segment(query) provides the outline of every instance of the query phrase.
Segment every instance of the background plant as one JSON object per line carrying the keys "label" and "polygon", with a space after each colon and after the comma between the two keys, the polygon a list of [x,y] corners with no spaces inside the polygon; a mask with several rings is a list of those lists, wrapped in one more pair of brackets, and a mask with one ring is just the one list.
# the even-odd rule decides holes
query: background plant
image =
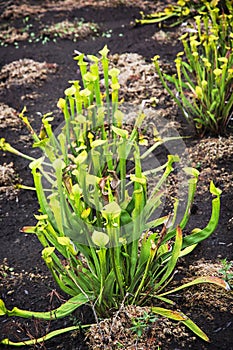
{"label": "background plant", "polygon": [[63,39],[68,39],[74,42],[78,40],[83,39],[90,36],[94,37],[99,35],[99,27],[96,23],[92,22],[87,22],[82,18],[76,18],[71,22],[67,20],[55,23],[40,29],[39,33],[36,34],[35,29],[35,25],[31,24],[32,20],[29,16],[25,16],[20,27],[18,28],[10,27],[9,24],[1,26],[0,39],[0,46],[7,46],[10,44],[14,44],[18,48],[20,41],[21,43],[24,39],[30,43],[36,42],[35,43],[41,42],[43,45],[50,41],[56,42],[58,38]]}
{"label": "background plant", "polygon": [[[155,67],[164,86],[179,106],[188,122],[194,125],[197,132],[202,135],[207,131],[216,134],[224,133],[229,122],[232,116],[233,108],[233,96],[232,92],[233,70],[233,50],[232,19],[233,11],[228,15],[219,13],[219,8],[213,8],[207,5],[208,9],[208,13],[195,17],[195,33],[184,34],[181,38],[183,44],[184,52],[179,52],[175,61],[177,74],[172,76],[163,73],[159,65],[158,56],[155,56],[154,61]],[[169,86],[168,82],[172,83],[175,88],[175,93]]]}
{"label": "background plant", "polygon": [[220,261],[222,265],[221,269],[219,269],[219,273],[222,274],[224,280],[228,283],[232,290],[233,286],[233,262],[231,261],[229,261],[225,258]]}
{"label": "background plant", "polygon": [[43,29],[41,33],[41,37],[46,36],[54,40],[58,38],[66,38],[71,40],[75,42],[80,39],[84,38],[91,35],[96,35],[99,29],[98,25],[95,23],[85,22],[83,18],[79,19],[75,18],[74,21],[71,22],[67,20],[53,24],[50,26]]}
{"label": "background plant", "polygon": [[155,323],[158,318],[153,314],[152,315],[146,312],[144,312],[143,316],[137,317],[133,319],[132,320],[132,325],[131,330],[136,333],[137,337],[141,337],[145,331],[149,328],[151,324]]}
{"label": "background plant", "polygon": [[195,0],[178,0],[176,5],[169,4],[163,11],[157,12],[147,15],[142,12],[141,13],[142,18],[136,20],[136,24],[152,24],[157,23],[160,25],[164,24],[170,27],[173,27],[185,22],[187,20],[192,17],[199,14],[203,14],[207,10],[209,6],[215,9],[217,5],[221,11],[225,12],[233,8],[230,0],[223,1],[215,0],[210,1],[202,0],[201,1]]}
{"label": "background plant", "polygon": [[[53,132],[51,123],[53,119],[50,113],[43,116],[42,121],[43,126],[38,136],[32,128],[23,110],[20,116],[29,130],[34,140],[34,146],[41,149],[43,156],[38,159],[20,153],[2,138],[0,148],[31,160],[30,166],[40,207],[36,227],[23,227],[23,232],[36,234],[43,247],[42,256],[58,286],[72,298],[55,310],[47,312],[32,312],[15,308],[8,310],[1,299],[0,304],[0,315],[41,318],[51,320],[67,316],[80,306],[87,303],[91,306],[96,317],[108,315],[123,304],[152,305],[151,312],[182,322],[204,340],[208,341],[207,335],[183,313],[155,306],[160,301],[175,305],[166,295],[199,283],[213,283],[228,289],[226,282],[214,277],[201,277],[171,290],[164,290],[173,278],[173,272],[179,258],[191,252],[197,244],[208,237],[216,227],[219,216],[221,191],[211,182],[210,191],[215,197],[212,201],[212,214],[209,222],[205,228],[192,230],[190,234],[183,236],[182,232],[188,221],[198,178],[198,171],[189,167],[183,170],[189,175],[187,204],[181,220],[176,216],[180,205],[178,197],[174,201],[173,214],[153,218],[153,214],[162,205],[163,185],[173,169],[173,165],[180,160],[177,155],[169,155],[167,161],[156,169],[143,170],[143,160],[157,147],[172,138],[162,139],[157,135],[152,146],[145,152],[141,152],[140,145],[143,137],[140,133],[140,127],[145,116],[144,111],[139,112],[134,124],[130,129],[124,127],[123,119],[124,114],[120,109],[118,76],[120,72],[117,68],[109,69],[108,62],[108,50],[106,46],[100,53],[100,58],[88,54],[89,66],[82,54],[76,57],[83,81],[72,81],[70,87],[65,90],[65,99],[60,99],[58,105],[64,116],[64,123],[58,134]],[[71,330],[81,328],[74,326],[52,332],[40,339],[17,343],[18,345],[33,344]],[[148,191],[148,175],[163,171],[152,191]],[[16,345],[8,339],[3,339],[2,344]],[[100,82],[100,67],[103,78]]]}

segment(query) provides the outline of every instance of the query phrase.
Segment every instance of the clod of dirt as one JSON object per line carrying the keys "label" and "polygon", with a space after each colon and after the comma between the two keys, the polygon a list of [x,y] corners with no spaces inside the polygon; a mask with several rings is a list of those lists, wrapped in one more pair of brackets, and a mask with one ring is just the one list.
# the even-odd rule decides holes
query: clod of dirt
{"label": "clod of dirt", "polygon": [[157,41],[160,42],[162,43],[160,44],[169,44],[173,46],[175,46],[177,45],[177,41],[180,36],[181,36],[182,32],[178,27],[177,31],[173,32],[164,31],[162,30],[156,31],[152,37],[152,39]]}
{"label": "clod of dirt", "polygon": [[178,39],[184,34],[190,32],[190,25],[192,28],[195,24],[194,25],[194,20],[192,17],[185,22],[182,23],[182,25],[176,27],[176,30],[166,30],[161,29],[156,31],[152,37],[152,39],[161,43],[161,45],[168,44],[174,47],[178,45],[180,40]]}
{"label": "clod of dirt", "polygon": [[[125,349],[156,350],[163,344],[168,344],[176,340],[180,341],[178,345],[182,347],[184,339],[190,338],[194,339],[186,330],[183,325],[174,323],[165,318],[150,314],[150,308],[148,307],[127,306],[122,308],[114,314],[111,318],[102,320],[97,324],[91,327],[87,334],[87,338],[90,349],[101,349],[112,350],[121,348]],[[134,328],[135,322],[135,320],[139,327]],[[136,331],[140,329],[142,333],[141,335]],[[153,322],[149,321],[150,317],[153,317]],[[150,315],[148,319],[144,316]],[[163,346],[163,350],[167,348]]]}
{"label": "clod of dirt", "polygon": [[9,28],[1,30],[0,33],[0,42],[10,44],[14,43],[16,41],[23,41],[27,39],[28,39],[29,35],[27,32],[23,32],[22,30],[12,27],[9,27]]}
{"label": "clod of dirt", "polygon": [[3,129],[9,127],[16,130],[22,127],[23,124],[21,120],[18,116],[18,114],[16,110],[7,105],[3,103],[0,103],[0,129]]}
{"label": "clod of dirt", "polygon": [[[223,277],[221,271],[223,268],[221,261],[212,262],[210,261],[206,261],[205,259],[201,259],[197,261],[196,261],[194,265],[189,265],[189,271],[192,271],[196,274],[194,275],[209,276],[213,276],[221,278]],[[228,271],[228,273],[233,274],[233,265]]]}
{"label": "clod of dirt", "polygon": [[110,65],[114,64],[114,66],[120,69],[119,82],[125,101],[134,103],[139,105],[142,100],[148,99],[152,96],[158,99],[158,83],[160,86],[160,97],[161,95],[161,84],[159,84],[159,79],[152,64],[148,64],[142,56],[138,54],[134,53],[125,53],[120,55],[116,54],[110,57]]}
{"label": "clod of dirt", "polygon": [[[224,289],[215,285],[208,283],[205,283],[192,287],[186,290],[182,293],[184,300],[183,305],[191,308],[198,304],[200,309],[204,305],[209,308],[209,315],[206,317],[210,319],[214,317],[210,312],[214,313],[214,310],[218,310],[222,312],[229,312],[233,314],[233,296],[232,291],[227,291]],[[194,279],[194,276],[198,277],[203,276],[214,276],[220,278],[224,278],[220,270],[224,267],[220,261],[211,262],[204,259],[199,259],[193,264],[189,265],[189,270],[190,278],[186,272],[186,277],[182,279],[182,283],[187,283]],[[231,267],[227,273],[233,273],[233,268]]]}
{"label": "clod of dirt", "polygon": [[206,188],[209,184],[210,180],[214,180],[215,183],[223,190],[227,191],[232,190],[233,184],[233,136],[228,137],[208,138],[200,140],[194,145],[188,148],[189,153],[193,167],[197,168],[200,172],[200,179],[203,185],[200,189],[200,193],[206,192]]}
{"label": "clod of dirt", "polygon": [[17,176],[16,175],[13,167],[13,163],[12,162],[8,164],[4,163],[3,165],[0,165],[0,187],[5,186],[9,186],[13,184],[14,183]]}
{"label": "clod of dirt", "polygon": [[8,164],[4,163],[3,165],[0,165],[0,197],[3,196],[7,197],[9,199],[13,199],[17,196],[18,192],[19,191],[15,188],[15,184],[20,182],[19,176],[16,173],[13,166],[12,162]]}
{"label": "clod of dirt", "polygon": [[[163,87],[153,64],[147,62],[143,56],[135,53],[125,53],[123,54],[117,54],[110,56],[110,65],[119,69],[120,71],[119,79],[121,98],[123,98],[125,102],[140,106],[142,103],[151,106],[155,109],[158,116],[164,117],[173,120],[177,113],[178,109],[174,102]],[[164,62],[162,64],[166,71],[171,71],[172,67],[168,63]]]}
{"label": "clod of dirt", "polygon": [[1,16],[0,17],[4,19],[14,19],[29,16],[35,15],[40,16],[44,13],[50,11],[67,11],[68,8],[69,12],[84,6],[103,7],[116,7],[121,5],[130,6],[136,6],[146,10],[156,8],[152,1],[140,0],[96,0],[98,1],[90,0],[78,0],[80,1],[72,0],[66,0],[50,2],[48,1],[44,1],[39,5],[27,6],[29,5],[22,0],[20,4],[9,4],[5,8]]}
{"label": "clod of dirt", "polygon": [[28,85],[38,83],[45,80],[48,74],[54,74],[57,69],[57,64],[53,63],[41,62],[37,62],[31,59],[20,59],[20,60],[12,62],[2,67],[0,74],[0,88],[9,88],[14,85]]}
{"label": "clod of dirt", "polygon": [[43,35],[47,35],[51,38],[56,38],[58,37],[62,39],[68,39],[74,41],[80,40],[88,37],[89,36],[94,35],[98,32],[99,28],[97,24],[90,22],[83,22],[83,20],[71,22],[67,20],[64,20],[64,21],[56,23],[50,26],[43,29],[42,33]]}

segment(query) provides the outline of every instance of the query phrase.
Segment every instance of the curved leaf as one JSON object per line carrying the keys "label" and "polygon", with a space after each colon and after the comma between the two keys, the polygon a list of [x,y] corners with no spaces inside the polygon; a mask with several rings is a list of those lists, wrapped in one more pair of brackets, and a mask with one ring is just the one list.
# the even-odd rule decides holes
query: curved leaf
{"label": "curved leaf", "polygon": [[186,317],[183,313],[177,311],[169,310],[164,308],[158,307],[152,307],[151,310],[152,312],[168,318],[177,321],[183,321],[187,319],[187,315]]}
{"label": "curved leaf", "polygon": [[158,296],[162,296],[170,294],[191,286],[196,285],[202,283],[209,283],[214,284],[223,288],[226,290],[230,290],[230,288],[227,282],[224,281],[224,280],[214,276],[201,276],[203,277],[199,277],[190,282],[184,284],[180,286],[169,291],[163,293]]}
{"label": "curved leaf", "polygon": [[190,319],[184,314],[181,312],[170,310],[164,308],[156,307],[152,307],[151,310],[153,312],[160,315],[173,320],[182,322],[184,324],[190,329],[197,335],[202,339],[206,341],[209,341],[209,339],[207,335]]}
{"label": "curved leaf", "polygon": [[218,224],[220,212],[220,196],[217,196],[219,197],[213,199],[212,202],[212,213],[209,222],[205,228],[199,231],[194,230],[196,231],[195,232],[185,237],[183,241],[183,247],[181,248],[185,248],[191,245],[196,244],[204,240],[210,236],[216,228]]}
{"label": "curved leaf", "polygon": [[72,331],[77,330],[81,329],[79,328],[84,328],[92,326],[90,325],[92,324],[88,325],[84,325],[72,326],[68,327],[53,331],[41,337],[36,339],[36,338],[19,342],[13,342],[6,338],[0,341],[0,344],[12,346],[22,346],[35,345],[39,343],[43,343],[43,342],[61,334]]}
{"label": "curved leaf", "polygon": [[173,248],[171,257],[168,263],[166,271],[163,275],[160,281],[155,285],[155,289],[156,289],[160,286],[165,282],[166,282],[169,277],[173,271],[176,265],[178,258],[179,258],[182,246],[182,232],[180,227],[177,227],[176,234],[176,238],[175,243]]}
{"label": "curved leaf", "polygon": [[57,309],[46,312],[38,312],[23,310],[16,307],[15,307],[11,310],[6,309],[4,302],[1,300],[0,308],[1,313],[0,314],[1,315],[5,314],[9,316],[16,316],[25,318],[29,318],[33,317],[35,318],[47,320],[51,320],[65,317],[65,316],[69,315],[75,310],[82,305],[87,303],[90,299],[88,295],[78,294],[70,299],[59,307]]}

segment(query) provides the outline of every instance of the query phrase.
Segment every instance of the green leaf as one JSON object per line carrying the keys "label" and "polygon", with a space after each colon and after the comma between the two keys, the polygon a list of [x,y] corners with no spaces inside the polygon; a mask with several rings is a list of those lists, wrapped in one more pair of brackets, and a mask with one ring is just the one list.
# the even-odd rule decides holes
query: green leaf
{"label": "green leaf", "polygon": [[0,316],[6,315],[7,314],[7,310],[5,304],[1,298],[0,301]]}
{"label": "green leaf", "polygon": [[53,194],[49,196],[50,202],[49,202],[51,210],[52,210],[56,223],[58,229],[60,233],[64,234],[63,231],[63,226],[62,215],[61,211],[62,209],[60,201],[57,198],[57,197],[56,193],[53,193]]}
{"label": "green leaf", "polygon": [[198,244],[194,244],[190,246],[185,248],[186,249],[181,250],[179,257],[182,257],[189,254],[194,250],[197,245]]}
{"label": "green leaf", "polygon": [[74,245],[70,239],[69,237],[57,237],[57,241],[60,245],[65,246],[68,248],[72,255],[77,255],[77,252]]}
{"label": "green leaf", "polygon": [[[189,185],[188,194],[188,201],[186,205],[185,212],[182,219],[179,224],[182,230],[183,229],[186,227],[187,222],[188,222],[191,210],[190,211],[193,202],[197,184],[198,178],[197,179],[199,172],[194,170],[197,170],[192,168],[185,168],[190,170],[187,171],[190,171],[190,175],[191,174],[195,176],[191,178],[188,180]],[[196,243],[194,242],[193,242],[194,244]]]}
{"label": "green leaf", "polygon": [[116,110],[114,114],[114,119],[118,122],[116,123],[121,125],[124,117],[124,113],[119,110]]}
{"label": "green leaf", "polygon": [[211,217],[208,224],[204,229],[200,230],[193,230],[191,234],[185,237],[183,241],[183,248],[184,248],[191,245],[196,244],[204,240],[209,237],[216,228],[218,224],[220,212],[220,197],[218,196],[219,197],[213,199],[212,202],[212,212]]}
{"label": "green leaf", "polygon": [[120,73],[120,70],[116,68],[113,68],[109,70],[109,74],[113,79],[113,77],[117,77]]}
{"label": "green leaf", "polygon": [[87,219],[91,212],[91,208],[89,207],[85,209],[84,209],[81,214],[81,218],[83,219]]}
{"label": "green leaf", "polygon": [[108,235],[103,232],[97,231],[95,229],[92,235],[92,240],[94,244],[100,247],[104,247],[109,243],[109,239]]}
{"label": "green leaf", "polygon": [[90,325],[80,325],[76,326],[72,326],[64,328],[50,332],[43,336],[39,338],[35,338],[28,340],[24,340],[21,342],[15,342],[11,341],[7,338],[4,339],[0,341],[0,344],[11,346],[24,346],[35,345],[35,346],[40,343],[44,343],[44,341],[48,340],[56,336],[69,332],[76,330],[80,330],[80,328],[84,328],[92,326]]}
{"label": "green leaf", "polygon": [[167,298],[156,295],[154,295],[155,299],[156,297],[157,299],[162,301],[166,303],[171,305],[175,305],[175,302]]}
{"label": "green leaf", "polygon": [[216,196],[220,196],[222,192],[222,191],[215,186],[212,180],[210,183],[210,190],[211,194],[215,195]]}
{"label": "green leaf", "polygon": [[205,341],[209,342],[209,339],[207,335],[195,324],[192,320],[188,318],[188,319],[181,322],[184,324],[190,329],[199,337]]}
{"label": "green leaf", "polygon": [[74,85],[70,86],[72,87],[67,88],[64,92],[66,96],[71,96],[75,94],[76,93],[76,89]]}
{"label": "green leaf", "polygon": [[160,286],[166,281],[173,271],[176,265],[178,258],[179,258],[182,245],[182,232],[180,228],[181,227],[177,227],[176,233],[176,237],[174,246],[173,246],[171,258],[169,260],[166,271],[163,275],[160,281],[155,285],[155,289],[156,289]]}
{"label": "green leaf", "polygon": [[37,231],[37,227],[35,226],[24,226],[21,230],[21,232],[26,233],[36,233]]}
{"label": "green leaf", "polygon": [[131,173],[130,178],[131,181],[140,183],[142,185],[146,185],[147,180],[145,176],[139,177],[141,178],[134,176],[136,175],[132,174]]}
{"label": "green leaf", "polygon": [[11,310],[6,310],[6,314],[9,316],[16,316],[26,318],[32,318],[32,317],[40,319],[49,320],[49,321],[55,319],[62,318],[69,315],[75,310],[82,305],[87,303],[92,298],[88,295],[84,295],[81,293],[71,298],[66,302],[56,309],[46,312],[38,312],[19,309],[19,308],[15,307]]}
{"label": "green leaf", "polygon": [[141,249],[139,261],[139,269],[140,267],[140,266],[146,263],[150,256],[151,248],[151,242],[156,242],[158,239],[158,233],[154,233],[150,235],[149,235],[148,239],[143,239],[141,245]]}
{"label": "green leaf", "polygon": [[99,60],[98,57],[97,57],[93,55],[87,55],[87,58],[95,63],[98,63]]}
{"label": "green leaf", "polygon": [[99,140],[95,140],[91,143],[91,147],[93,148],[104,145],[107,141],[108,140],[101,140],[97,139]]}
{"label": "green leaf", "polygon": [[41,174],[35,171],[34,173],[32,170],[34,182],[36,188],[37,196],[40,206],[40,211],[44,214],[48,215],[48,219],[56,228],[56,221],[54,220],[54,216],[52,211],[49,205],[48,204],[47,199],[45,195],[43,187],[42,188]]}
{"label": "green leaf", "polygon": [[120,128],[113,126],[112,127],[113,132],[119,136],[121,136],[123,138],[128,138],[128,131],[126,130],[124,130]]}
{"label": "green leaf", "polygon": [[33,170],[40,169],[42,168],[42,164],[45,158],[46,157],[41,157],[37,159],[36,159],[29,164],[29,168]]}
{"label": "green leaf", "polygon": [[160,315],[167,318],[177,321],[183,321],[187,319],[187,316],[186,316],[181,312],[170,310],[164,308],[158,307],[152,307],[151,310],[152,312]]}
{"label": "green leaf", "polygon": [[109,50],[107,47],[107,45],[105,45],[103,49],[99,51],[99,52],[101,56],[106,58],[108,54]]}
{"label": "green leaf", "polygon": [[193,176],[196,178],[198,178],[199,174],[200,174],[198,170],[194,168],[190,167],[186,167],[183,169],[186,173],[187,174]]}
{"label": "green leaf", "polygon": [[130,223],[131,221],[132,223],[132,219],[128,212],[125,210],[123,210],[122,209],[120,219],[122,227],[123,226]]}
{"label": "green leaf", "polygon": [[177,292],[178,291],[195,285],[203,283],[209,283],[214,284],[225,289],[225,290],[229,290],[230,287],[229,286],[227,282],[217,277],[211,276],[201,276],[203,277],[199,277],[190,282],[184,284],[180,286],[169,291],[163,293],[158,296],[162,296]]}
{"label": "green leaf", "polygon": [[105,206],[103,208],[101,211],[102,214],[105,219],[108,220],[110,216],[112,220],[120,216],[121,212],[121,209],[119,205],[114,201],[112,202],[111,202]]}
{"label": "green leaf", "polygon": [[89,97],[91,95],[91,91],[87,88],[84,89],[80,91],[80,95],[84,97]]}
{"label": "green leaf", "polygon": [[75,159],[75,163],[79,165],[83,163],[84,163],[87,158],[87,154],[88,155],[86,151],[84,149]]}
{"label": "green leaf", "polygon": [[55,247],[47,247],[43,249],[42,253],[42,257],[46,263],[46,264],[50,264],[52,261],[52,260],[51,256],[55,249]]}
{"label": "green leaf", "polygon": [[104,287],[103,294],[105,295],[105,299],[106,297],[110,299],[114,298],[113,297],[113,294],[115,285],[116,277],[113,269],[112,268],[110,272],[105,279],[104,283]]}
{"label": "green leaf", "polygon": [[182,322],[184,324],[190,329],[197,335],[202,339],[206,341],[209,341],[209,339],[205,333],[190,319],[184,314],[181,312],[170,310],[158,307],[153,307],[152,306],[151,311],[162,316],[173,320]]}
{"label": "green leaf", "polygon": [[59,159],[57,159],[53,162],[53,166],[56,171],[61,171],[65,166],[65,162],[61,159],[57,158]]}
{"label": "green leaf", "polygon": [[83,79],[84,77],[85,81],[89,82],[93,82],[93,81],[97,80],[98,76],[96,76],[96,75],[89,72],[88,71],[85,75],[84,73]]}

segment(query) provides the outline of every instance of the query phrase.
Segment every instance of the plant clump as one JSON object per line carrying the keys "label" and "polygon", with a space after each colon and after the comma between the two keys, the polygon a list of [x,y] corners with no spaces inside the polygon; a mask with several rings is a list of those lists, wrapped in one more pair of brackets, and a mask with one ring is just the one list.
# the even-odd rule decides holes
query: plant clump
{"label": "plant clump", "polygon": [[[99,318],[108,317],[123,306],[150,306],[149,323],[158,316],[166,317],[191,329],[194,333],[205,341],[209,341],[208,337],[189,317],[178,310],[174,310],[175,304],[169,295],[197,284],[207,283],[214,284],[225,289],[229,289],[228,283],[215,276],[203,276],[171,289],[168,287],[173,278],[178,260],[193,251],[200,242],[209,237],[216,227],[219,219],[221,192],[211,180],[209,189],[212,196],[212,212],[207,226],[201,229],[196,227],[184,235],[183,232],[189,220],[199,174],[196,169],[186,166],[181,171],[187,182],[187,198],[173,198],[173,205],[168,214],[164,214],[164,185],[181,160],[177,154],[168,154],[161,164],[151,161],[147,162],[155,149],[172,141],[181,141],[177,135],[161,136],[155,127],[153,144],[148,144],[141,125],[147,116],[143,109],[139,108],[133,125],[128,129],[123,121],[127,119],[127,110],[121,109],[119,76],[121,70],[109,67],[108,49],[106,46],[99,52],[101,56],[87,55],[88,63],[82,53],[76,57],[83,81],[73,80],[65,91],[65,98],[59,99],[58,106],[64,115],[64,121],[55,133],[52,127],[53,116],[50,112],[42,117],[42,127],[38,135],[28,121],[25,107],[20,116],[34,140],[34,147],[39,147],[43,155],[38,159],[19,152],[2,138],[0,142],[0,148],[29,160],[39,205],[39,213],[35,216],[37,225],[23,227],[22,232],[35,234],[43,247],[42,256],[56,283],[71,298],[56,309],[45,312],[33,312],[15,307],[11,310],[7,309],[4,301],[0,299],[0,315],[17,316],[27,318],[32,317],[51,321],[69,315],[79,307],[85,304],[91,306],[97,322]],[[80,325],[69,327],[48,333],[44,337],[15,343],[8,339],[3,339],[0,343],[11,345],[30,345],[66,332],[80,329]],[[154,174],[156,180],[152,189],[148,192],[149,176]],[[100,76],[99,65],[103,72]],[[83,328],[91,326],[83,324]]]}
{"label": "plant clump", "polygon": [[205,13],[205,12],[210,6],[215,9],[217,6],[219,11],[228,13],[229,10],[232,10],[232,5],[230,0],[209,0],[211,1],[204,0],[198,1],[200,0],[177,0],[177,4],[170,4],[161,11],[157,11],[153,13],[149,14],[141,13],[142,18],[136,20],[136,24],[143,24],[141,25],[158,23],[160,27],[161,26],[166,26],[173,27],[185,22],[190,18],[192,18],[196,15]]}
{"label": "plant clump", "polygon": [[[233,80],[233,53],[232,49],[233,45],[232,24],[233,9],[231,5],[227,3],[229,14],[221,13],[219,8],[217,8],[211,4],[206,3],[206,11],[195,17],[195,23],[189,32],[182,35],[181,39],[183,46],[183,51],[178,53],[175,60],[176,70],[176,75],[171,75],[163,73],[159,65],[159,56],[154,56],[154,62],[156,69],[165,88],[173,98],[181,110],[187,121],[194,126],[197,133],[203,135],[208,132],[215,134],[224,134],[232,117],[233,109],[232,78]],[[176,92],[169,87],[171,82]]]}

